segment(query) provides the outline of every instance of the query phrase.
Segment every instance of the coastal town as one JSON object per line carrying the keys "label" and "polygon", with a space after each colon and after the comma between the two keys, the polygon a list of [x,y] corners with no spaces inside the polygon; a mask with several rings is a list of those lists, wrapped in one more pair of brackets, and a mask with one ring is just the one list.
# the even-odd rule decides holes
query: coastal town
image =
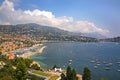
{"label": "coastal town", "polygon": [[[32,60],[31,62],[30,56],[37,55],[43,54],[42,53],[47,46],[45,46],[40,42],[36,40],[29,40],[25,38],[21,37],[17,38],[12,37],[9,35],[5,35],[4,33],[4,38],[2,35],[0,38],[0,53],[1,53],[0,55],[4,57],[0,57],[0,70],[4,69],[4,66],[7,66],[8,64],[8,62],[5,62],[8,60],[9,61],[13,62],[11,61],[15,61],[17,62],[12,63],[13,66],[12,65],[13,70],[16,70],[17,68],[17,63],[20,63],[18,62],[15,60],[20,59],[21,59],[21,62],[23,59],[23,63],[25,59],[26,60],[30,61],[29,64],[28,66],[27,64],[28,70],[27,68],[27,73],[30,74],[28,75],[30,76],[25,79],[31,80],[35,80],[31,78],[30,79],[31,75],[32,77],[34,76],[35,78],[39,78],[36,80],[61,80],[61,74],[64,73],[65,75],[66,71],[67,70],[61,69],[63,68],[57,67],[57,66],[51,69],[47,69],[41,68],[40,63],[37,62]],[[82,75],[80,74],[76,74],[77,79],[78,78],[77,80],[82,80]],[[34,49],[37,48],[36,51],[31,51],[31,49]],[[4,59],[6,56],[7,60],[6,61]],[[16,63],[16,65],[13,65],[14,64]],[[12,79],[10,80],[15,80],[13,79]],[[10,65],[11,63],[9,63]]]}
{"label": "coastal town", "polygon": [[0,80],[120,80],[120,0],[0,0]]}

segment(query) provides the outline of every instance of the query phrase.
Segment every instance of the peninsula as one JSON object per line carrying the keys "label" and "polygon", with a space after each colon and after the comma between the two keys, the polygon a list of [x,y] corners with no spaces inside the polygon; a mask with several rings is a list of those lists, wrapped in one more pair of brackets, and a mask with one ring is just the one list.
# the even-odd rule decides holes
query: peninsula
{"label": "peninsula", "polygon": [[19,56],[23,58],[28,58],[33,55],[40,54],[41,54],[46,47],[47,46],[42,46],[40,49],[34,52],[30,51],[24,52],[24,53]]}

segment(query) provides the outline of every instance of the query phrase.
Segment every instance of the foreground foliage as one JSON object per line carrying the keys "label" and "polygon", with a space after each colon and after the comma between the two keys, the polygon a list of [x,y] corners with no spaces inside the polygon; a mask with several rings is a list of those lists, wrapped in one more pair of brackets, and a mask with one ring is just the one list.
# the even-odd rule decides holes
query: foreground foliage
{"label": "foreground foliage", "polygon": [[69,66],[68,65],[66,74],[62,73],[61,76],[61,80],[78,80],[78,78],[76,76],[76,71]]}
{"label": "foreground foliage", "polygon": [[[30,64],[34,61],[33,60],[25,58],[27,59],[25,59],[17,57],[15,57],[15,59],[10,60],[4,55],[0,54],[0,64],[1,62],[0,69],[0,80],[26,80],[28,77],[28,69],[34,69],[34,67],[30,68]],[[35,70],[37,66],[36,64],[35,68]],[[3,64],[4,62],[4,66]]]}
{"label": "foreground foliage", "polygon": [[82,79],[85,80],[92,80],[91,73],[91,71],[86,67],[85,66]]}
{"label": "foreground foliage", "polygon": [[26,80],[28,76],[28,73],[27,68],[24,62],[19,62],[16,67],[17,67],[15,71],[16,71],[16,73],[15,77],[19,80]]}

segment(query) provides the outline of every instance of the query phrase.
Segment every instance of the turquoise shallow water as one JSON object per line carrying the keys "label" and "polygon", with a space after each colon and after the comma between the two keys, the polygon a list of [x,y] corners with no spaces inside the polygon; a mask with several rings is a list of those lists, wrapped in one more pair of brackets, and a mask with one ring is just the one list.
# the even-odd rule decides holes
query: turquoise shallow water
{"label": "turquoise shallow water", "polygon": [[[82,74],[84,66],[85,67],[89,67],[89,68],[92,72],[92,74],[93,80],[100,80],[101,77],[105,77],[109,79],[107,80],[120,80],[120,71],[117,70],[120,70],[120,64],[116,62],[120,62],[120,44],[118,43],[90,43],[72,42],[58,42],[56,43],[44,43],[47,47],[41,55],[36,55],[31,57],[32,59],[37,61],[40,62],[42,67],[46,68],[50,68],[54,66],[56,64],[61,67],[64,68],[65,68],[69,65],[70,65],[74,68],[75,68],[77,72]],[[109,63],[113,64],[107,68],[111,68],[108,70],[104,69],[106,68],[106,64],[108,64]],[[97,66],[97,68],[93,68],[96,66]],[[91,62],[92,61],[94,62]]]}

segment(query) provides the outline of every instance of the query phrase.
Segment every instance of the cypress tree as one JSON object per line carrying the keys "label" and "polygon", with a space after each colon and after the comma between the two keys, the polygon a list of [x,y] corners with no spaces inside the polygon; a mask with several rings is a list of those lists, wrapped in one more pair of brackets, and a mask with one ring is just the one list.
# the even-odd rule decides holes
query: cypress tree
{"label": "cypress tree", "polygon": [[73,68],[72,72],[72,76],[73,80],[77,80],[75,68],[74,70]]}
{"label": "cypress tree", "polygon": [[61,76],[61,80],[67,80],[67,79],[64,73],[62,73]]}
{"label": "cypress tree", "polygon": [[62,73],[61,76],[61,80],[77,80],[76,73],[76,71],[69,66],[67,68],[66,75]]}
{"label": "cypress tree", "polygon": [[66,74],[67,80],[72,80],[72,71],[70,66],[68,66]]}
{"label": "cypress tree", "polygon": [[92,80],[91,73],[91,71],[86,67],[85,66],[83,75],[82,79],[85,80]]}

